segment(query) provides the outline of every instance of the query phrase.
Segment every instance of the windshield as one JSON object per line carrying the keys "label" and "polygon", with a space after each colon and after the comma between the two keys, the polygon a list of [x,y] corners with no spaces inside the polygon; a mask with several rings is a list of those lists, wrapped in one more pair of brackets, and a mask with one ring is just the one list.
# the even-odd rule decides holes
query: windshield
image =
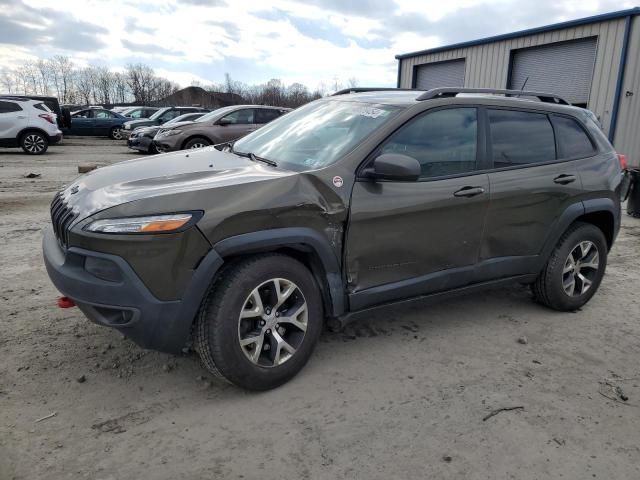
{"label": "windshield", "polygon": [[157,111],[152,115],[149,118],[149,120],[155,120],[160,117],[163,113],[170,109],[170,107],[165,107],[167,108],[163,108]]}
{"label": "windshield", "polygon": [[335,162],[351,150],[363,139],[399,112],[399,107],[347,101],[328,101],[320,100],[304,106],[275,120],[234,143],[233,150],[241,154],[251,154],[276,162],[279,167],[297,171],[313,170],[327,166]]}
{"label": "windshield", "polygon": [[205,122],[213,120],[216,120],[225,114],[234,111],[238,106],[231,106],[217,109],[204,115],[195,121],[198,122]]}

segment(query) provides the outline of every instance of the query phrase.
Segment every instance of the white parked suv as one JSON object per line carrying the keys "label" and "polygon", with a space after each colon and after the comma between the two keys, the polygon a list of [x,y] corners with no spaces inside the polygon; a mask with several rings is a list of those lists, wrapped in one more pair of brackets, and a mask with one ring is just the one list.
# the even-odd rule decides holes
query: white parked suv
{"label": "white parked suv", "polygon": [[62,134],[57,125],[56,116],[42,101],[19,97],[0,97],[0,147],[21,147],[27,154],[42,154],[47,151],[49,145],[59,142],[62,138]]}

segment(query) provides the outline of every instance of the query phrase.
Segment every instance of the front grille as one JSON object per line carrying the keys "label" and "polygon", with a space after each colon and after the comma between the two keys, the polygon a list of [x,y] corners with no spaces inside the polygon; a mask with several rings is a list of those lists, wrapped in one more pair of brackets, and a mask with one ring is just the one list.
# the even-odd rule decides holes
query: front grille
{"label": "front grille", "polygon": [[52,224],[56,237],[61,245],[66,248],[67,242],[68,228],[76,217],[76,215],[71,208],[66,205],[63,199],[61,192],[58,192],[55,196],[51,204],[51,216]]}

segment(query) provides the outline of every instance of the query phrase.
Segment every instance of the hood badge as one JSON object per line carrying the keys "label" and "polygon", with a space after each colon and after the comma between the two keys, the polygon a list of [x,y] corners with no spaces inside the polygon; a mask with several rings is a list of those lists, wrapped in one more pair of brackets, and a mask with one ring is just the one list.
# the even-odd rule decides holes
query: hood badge
{"label": "hood badge", "polygon": [[333,185],[338,188],[342,187],[343,185],[343,178],[340,176],[334,176],[333,179]]}
{"label": "hood badge", "polygon": [[78,193],[79,189],[79,186],[75,185],[77,186],[73,186],[70,190],[70,194],[74,194]]}

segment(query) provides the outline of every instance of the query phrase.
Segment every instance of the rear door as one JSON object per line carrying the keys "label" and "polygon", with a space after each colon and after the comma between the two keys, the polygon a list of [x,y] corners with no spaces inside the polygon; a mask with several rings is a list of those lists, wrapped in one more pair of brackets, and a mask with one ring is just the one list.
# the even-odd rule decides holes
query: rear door
{"label": "rear door", "polygon": [[27,125],[28,119],[28,115],[17,102],[7,101],[0,101],[0,140],[15,140],[19,131]]}
{"label": "rear door", "polygon": [[489,279],[529,272],[543,246],[551,228],[568,206],[575,202],[581,191],[581,184],[574,161],[564,161],[558,152],[551,117],[544,112],[509,109],[490,108],[485,111],[488,122],[488,152],[493,165],[489,175],[490,191],[490,206],[487,214],[486,225],[480,256],[480,260],[493,260],[485,272]]}
{"label": "rear door", "polygon": [[265,108],[256,109],[255,120],[255,127],[259,128],[265,124],[277,118],[282,114],[281,110],[275,109]]}

